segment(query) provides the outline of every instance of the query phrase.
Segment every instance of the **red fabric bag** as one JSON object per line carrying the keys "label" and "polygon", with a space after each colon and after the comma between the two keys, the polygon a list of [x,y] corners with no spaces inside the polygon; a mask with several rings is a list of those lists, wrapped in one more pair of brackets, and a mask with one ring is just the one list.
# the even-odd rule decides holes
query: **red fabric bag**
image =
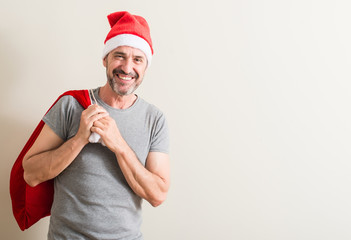
{"label": "red fabric bag", "polygon": [[[29,186],[25,181],[23,177],[24,169],[23,171],[22,162],[25,155],[32,146],[39,135],[45,123],[41,120],[17,158],[12,168],[10,178],[10,193],[12,204],[12,208],[14,216],[22,232],[30,227],[42,218],[50,215],[54,192],[53,180],[46,181],[34,187]],[[68,91],[62,94],[53,104],[48,111],[51,109],[62,96],[71,95],[81,104],[85,110],[91,103],[88,90],[74,90],[72,91]]]}

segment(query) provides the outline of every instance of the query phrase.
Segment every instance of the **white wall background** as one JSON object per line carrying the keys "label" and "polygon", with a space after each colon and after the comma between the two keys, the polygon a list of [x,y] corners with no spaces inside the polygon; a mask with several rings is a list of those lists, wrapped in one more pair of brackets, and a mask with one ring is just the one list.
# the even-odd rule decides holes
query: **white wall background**
{"label": "white wall background", "polygon": [[22,240],[46,240],[48,217],[26,231],[21,233],[12,216],[8,185],[10,169],[28,137],[51,103],[65,90],[102,86],[105,82],[105,72],[100,59],[104,39],[109,29],[106,14],[123,9],[144,16],[150,23],[155,51],[153,64],[137,94],[160,107],[167,114],[172,136],[172,185],[168,200],[160,207],[155,209],[145,204],[143,230],[146,240],[191,240],[195,239],[276,240],[342,240],[351,239],[351,175],[351,146],[350,108],[351,98],[350,67],[351,61],[350,0],[229,0],[205,1],[193,0],[163,1],[159,0],[139,1],[108,0],[104,1],[63,0],[59,1],[37,0],[0,0],[0,75],[1,85],[0,106],[1,146],[0,181],[0,227],[1,239]]}

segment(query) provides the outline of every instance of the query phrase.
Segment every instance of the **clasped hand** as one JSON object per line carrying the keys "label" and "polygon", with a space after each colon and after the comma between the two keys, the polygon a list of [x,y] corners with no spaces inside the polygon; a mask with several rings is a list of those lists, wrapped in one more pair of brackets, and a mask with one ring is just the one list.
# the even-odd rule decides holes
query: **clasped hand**
{"label": "clasped hand", "polygon": [[77,135],[83,138],[88,144],[88,140],[91,133],[96,133],[100,135],[104,143],[110,150],[114,151],[118,144],[118,140],[121,135],[114,119],[110,117],[107,111],[102,107],[95,104],[94,105],[90,105],[87,109],[82,112],[79,129]]}

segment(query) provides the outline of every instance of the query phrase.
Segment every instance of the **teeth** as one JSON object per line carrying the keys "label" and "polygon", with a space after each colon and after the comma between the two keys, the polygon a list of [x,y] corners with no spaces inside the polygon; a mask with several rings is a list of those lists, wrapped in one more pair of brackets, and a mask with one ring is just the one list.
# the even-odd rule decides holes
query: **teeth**
{"label": "teeth", "polygon": [[127,81],[132,79],[132,77],[125,77],[119,76],[119,78],[123,79],[121,80],[126,80]]}

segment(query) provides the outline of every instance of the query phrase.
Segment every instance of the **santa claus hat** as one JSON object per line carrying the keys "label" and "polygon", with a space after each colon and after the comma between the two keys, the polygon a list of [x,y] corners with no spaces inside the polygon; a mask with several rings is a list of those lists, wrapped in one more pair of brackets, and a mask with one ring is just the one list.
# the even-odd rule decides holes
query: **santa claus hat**
{"label": "santa claus hat", "polygon": [[123,11],[113,13],[107,16],[111,27],[111,29],[107,36],[105,40],[105,45],[103,51],[103,60],[107,54],[116,48],[120,46],[128,46],[133,47],[139,49],[145,53],[148,63],[148,67],[151,63],[153,52],[152,43],[150,34],[150,30],[148,24],[144,18],[140,16],[130,14],[129,12]]}

